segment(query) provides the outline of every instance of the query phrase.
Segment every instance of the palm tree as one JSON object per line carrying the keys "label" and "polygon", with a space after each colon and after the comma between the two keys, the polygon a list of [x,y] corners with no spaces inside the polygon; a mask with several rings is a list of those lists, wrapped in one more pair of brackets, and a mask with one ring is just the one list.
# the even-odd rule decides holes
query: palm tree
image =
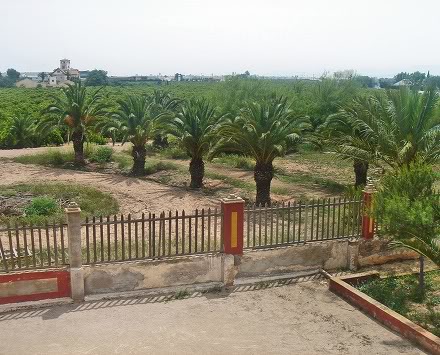
{"label": "palm tree", "polygon": [[96,123],[95,127],[97,131],[101,133],[104,137],[110,137],[112,141],[112,145],[115,146],[118,136],[121,131],[122,127],[122,121],[113,117],[105,117],[96,122]]}
{"label": "palm tree", "polygon": [[[355,176],[355,187],[365,186],[367,182],[367,178],[369,166],[369,162],[374,160],[375,142],[363,140],[359,128],[353,124],[353,117],[362,118],[362,120],[372,126],[371,115],[366,114],[369,110],[364,108],[372,110],[369,98],[359,97],[354,99],[351,105],[342,110],[338,113],[329,116],[324,124],[318,128],[318,132],[324,139],[334,152],[344,159],[353,160],[353,165]],[[354,157],[350,152],[355,148],[352,147],[356,147],[356,153]]]}
{"label": "palm tree", "polygon": [[96,119],[103,117],[106,113],[104,104],[102,101],[102,96],[99,89],[89,95],[87,88],[79,81],[61,89],[62,95],[53,97],[54,103],[48,106],[46,113],[50,114],[48,117],[44,118],[39,126],[39,130],[46,133],[58,126],[64,125],[68,127],[73,144],[75,155],[75,165],[85,165],[83,146],[86,138],[87,131],[94,123]]}
{"label": "palm tree", "polygon": [[356,97],[351,104],[344,107],[336,114],[329,116],[323,128],[334,152],[344,159],[353,159],[356,176],[356,185],[364,184],[366,180],[368,164],[387,165],[394,169],[404,166],[408,166],[415,161],[420,161],[426,163],[435,163],[440,157],[440,116],[436,110],[438,102],[438,96],[434,90],[428,90],[421,94],[403,88],[398,91],[389,91],[384,95],[380,93],[369,97]]}
{"label": "palm tree", "polygon": [[[150,98],[152,106],[152,110],[154,114],[158,114],[166,112],[173,113],[177,113],[181,106],[183,101],[180,99],[172,97],[169,93],[161,90],[155,90]],[[166,135],[156,134],[153,141],[153,146],[160,148],[166,148],[169,144]]]}
{"label": "palm tree", "polygon": [[169,132],[177,138],[180,144],[191,158],[189,166],[189,170],[191,177],[190,187],[194,188],[201,188],[203,184],[204,170],[204,158],[208,153],[215,138],[216,130],[223,119],[224,115],[217,114],[215,108],[208,103],[205,99],[193,99],[183,106],[181,110],[171,122],[169,126]]}
{"label": "palm tree", "polygon": [[283,156],[288,153],[295,151],[297,144],[300,140],[303,133],[311,127],[309,119],[305,118],[294,117],[286,98],[282,97],[251,103],[242,109],[238,117],[223,124],[220,130],[222,138],[215,150],[216,152],[223,151],[231,151],[240,152],[255,159],[254,178],[256,185],[256,205],[270,205],[271,201],[270,194],[271,181],[274,175],[273,162],[275,158]]}
{"label": "palm tree", "polygon": [[145,174],[146,148],[146,144],[148,140],[153,138],[161,129],[164,125],[165,113],[156,113],[149,97],[143,96],[130,96],[123,100],[118,100],[119,108],[113,115],[113,120],[119,125],[119,129],[123,136],[123,144],[129,140],[133,145],[132,150],[133,163],[132,174],[137,176]]}
{"label": "palm tree", "polygon": [[35,121],[33,118],[26,116],[14,116],[11,120],[9,129],[9,133],[14,142],[14,144],[17,148],[32,147],[34,143],[35,139]]}

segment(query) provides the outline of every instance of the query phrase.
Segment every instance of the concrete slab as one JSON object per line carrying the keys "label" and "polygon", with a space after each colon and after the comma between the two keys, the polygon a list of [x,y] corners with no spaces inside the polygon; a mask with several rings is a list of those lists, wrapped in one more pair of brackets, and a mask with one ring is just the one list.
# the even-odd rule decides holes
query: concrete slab
{"label": "concrete slab", "polygon": [[318,280],[276,287],[267,282],[262,289],[255,289],[263,286],[237,286],[233,292],[223,292],[207,294],[197,293],[186,299],[167,301],[164,297],[154,296],[116,300],[105,300],[33,310],[0,314],[1,353],[27,354],[30,350],[35,354],[64,354],[153,353],[157,354],[172,353],[192,354],[197,353],[231,354],[240,353],[265,354],[269,353],[314,354],[423,354],[423,352],[404,339],[383,327],[329,291],[326,281]]}

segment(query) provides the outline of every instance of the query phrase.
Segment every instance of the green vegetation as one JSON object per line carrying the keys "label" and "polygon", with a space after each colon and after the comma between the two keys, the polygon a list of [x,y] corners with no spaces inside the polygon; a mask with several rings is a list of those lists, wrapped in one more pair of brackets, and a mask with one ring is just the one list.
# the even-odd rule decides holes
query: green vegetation
{"label": "green vegetation", "polygon": [[411,91],[407,88],[403,88],[397,91],[388,91],[386,95],[378,94],[366,97],[358,97],[336,114],[329,116],[325,125],[321,127],[321,133],[328,138],[327,143],[334,152],[343,158],[353,160],[356,177],[356,186],[365,185],[367,178],[367,172],[370,162],[380,166],[385,165],[394,169],[410,164],[416,161],[432,164],[438,161],[440,157],[440,115],[437,110],[439,99],[437,92],[430,89],[421,94]]}
{"label": "green vegetation", "polygon": [[381,222],[380,236],[391,239],[393,246],[402,246],[413,250],[420,254],[420,271],[419,275],[420,292],[424,291],[424,257],[428,258],[440,267],[440,202],[438,196],[434,195],[433,186],[437,178],[431,167],[420,164],[411,164],[389,174],[383,178],[374,202],[374,213]]}
{"label": "green vegetation", "polygon": [[191,177],[190,187],[195,188],[201,188],[203,184],[204,170],[204,158],[209,152],[213,142],[215,142],[218,129],[222,123],[223,115],[218,115],[214,107],[205,100],[197,100],[193,99],[188,104],[184,105],[182,109],[168,125],[169,133],[176,137],[182,149],[187,152],[191,160],[189,165],[189,169]]}
{"label": "green vegetation", "polygon": [[384,278],[373,279],[357,287],[358,289],[388,307],[418,324],[434,334],[440,337],[440,271],[426,272],[426,285],[425,292],[421,293],[418,285],[417,276],[413,275],[403,276],[391,276]]}
{"label": "green vegetation", "polygon": [[216,147],[213,148],[214,152],[238,152],[251,157],[255,160],[254,177],[256,184],[256,205],[270,205],[271,201],[270,194],[270,188],[274,173],[273,162],[275,158],[281,157],[290,152],[296,151],[303,134],[310,126],[308,119],[295,117],[286,98],[278,97],[260,103],[254,102],[247,105],[234,120],[229,120],[222,124],[218,131],[221,138]]}
{"label": "green vegetation", "polygon": [[46,109],[47,116],[38,124],[39,133],[43,136],[57,127],[67,127],[69,134],[72,140],[75,154],[75,164],[80,166],[85,164],[84,151],[84,143],[86,139],[88,129],[94,124],[94,121],[105,114],[104,107],[101,96],[98,89],[89,96],[86,87],[82,85],[79,80],[73,84],[61,89],[63,94],[62,96],[54,96],[53,101]]}
{"label": "green vegetation", "polygon": [[235,154],[222,154],[214,159],[213,162],[224,165],[230,167],[240,169],[252,171],[253,170],[255,165],[255,161],[253,159],[246,156]]}
{"label": "green vegetation", "polygon": [[[245,75],[228,78],[225,82],[207,83],[174,82],[159,90],[157,85],[106,86],[96,90],[77,83],[61,90],[41,89],[24,90],[19,88],[0,89],[0,148],[12,148],[56,144],[72,139],[75,153],[73,163],[70,153],[53,153],[35,158],[37,163],[70,168],[117,170],[125,172],[130,166],[133,175],[143,176],[162,169],[161,165],[146,163],[148,157],[171,159],[190,159],[191,187],[202,187],[206,156],[216,164],[243,170],[254,170],[258,205],[270,203],[271,183],[275,173],[284,184],[304,184],[320,186],[331,193],[342,191],[347,183],[348,166],[342,159],[348,160],[354,170],[356,188],[365,184],[368,175],[375,175],[374,165],[392,170],[416,160],[436,163],[439,157],[439,108],[437,94],[427,89],[423,95],[406,89],[389,91],[371,90],[371,78],[358,78],[347,70],[317,81],[291,80],[257,80]],[[126,154],[114,154],[107,148],[88,154],[83,142],[104,144],[110,139],[114,142],[129,141],[133,144],[131,155],[133,162],[128,162]],[[203,102],[209,109],[209,114],[219,119],[213,124],[203,125],[202,109],[194,109]],[[295,161],[314,155],[315,160],[304,162],[312,172],[295,168]],[[154,178],[174,183],[175,178],[163,175]],[[289,187],[278,184],[275,188],[280,192],[287,192]],[[84,168],[86,160],[95,164]],[[272,163],[282,160],[276,169]],[[311,153],[305,155],[298,152],[306,150]],[[231,181],[237,180],[237,176],[230,176]]]}
{"label": "green vegetation", "polygon": [[153,138],[160,130],[163,124],[161,119],[165,116],[166,112],[159,112],[152,103],[149,97],[143,96],[130,96],[124,100],[118,100],[119,108],[113,116],[112,120],[108,121],[104,120],[103,130],[107,131],[111,128],[115,128],[123,135],[122,142],[124,143],[128,141],[132,143],[132,153],[133,161],[132,174],[138,176],[145,175],[146,147],[147,141]]}
{"label": "green vegetation", "polygon": [[32,200],[24,209],[25,216],[30,216],[28,217],[37,216],[44,216],[48,217],[60,212],[60,208],[55,200],[49,197],[41,196],[43,197],[36,197],[32,199]]}
{"label": "green vegetation", "polygon": [[[93,188],[69,183],[40,183],[36,184],[24,184],[5,186],[0,186],[0,195],[15,206],[13,213],[6,213],[9,211],[1,211],[0,218],[0,223],[14,223],[14,222],[39,224],[54,221],[64,221],[65,216],[64,209],[71,202],[75,202],[80,206],[83,217],[87,216],[108,215],[113,214],[118,212],[118,203],[111,195],[99,191]],[[21,201],[20,204],[15,201]]]}
{"label": "green vegetation", "polygon": [[104,163],[111,162],[113,159],[113,149],[109,147],[105,146],[100,146],[102,147],[97,147],[92,153],[90,157],[90,161],[103,164]]}

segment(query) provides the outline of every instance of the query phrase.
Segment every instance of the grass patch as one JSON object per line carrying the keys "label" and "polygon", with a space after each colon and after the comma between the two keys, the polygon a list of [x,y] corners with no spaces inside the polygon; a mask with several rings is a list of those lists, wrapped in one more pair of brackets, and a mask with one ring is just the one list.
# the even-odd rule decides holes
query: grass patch
{"label": "grass patch", "polygon": [[90,155],[89,161],[102,164],[110,162],[113,160],[113,150],[111,147],[103,146],[98,146]]}
{"label": "grass patch", "polygon": [[241,169],[249,171],[253,171],[255,166],[255,162],[253,159],[248,157],[235,154],[230,154],[228,155],[223,155],[214,159],[213,161],[214,163],[218,163],[229,167]]}
{"label": "grass patch", "polygon": [[59,212],[60,208],[57,202],[52,198],[43,196],[33,198],[31,202],[24,208],[24,212],[26,216],[51,216]]}
{"label": "grass patch", "polygon": [[164,157],[169,159],[173,159],[184,160],[189,158],[188,155],[180,146],[176,145],[171,145],[168,147],[157,151],[158,154]]}
{"label": "grass patch", "polygon": [[329,179],[316,176],[309,174],[297,173],[293,175],[285,175],[277,174],[277,178],[282,182],[296,184],[300,184],[308,186],[312,185],[316,185],[327,190],[332,193],[342,193],[346,191],[346,186],[335,181]]}
{"label": "grass patch", "polygon": [[[52,221],[64,221],[65,217],[64,208],[71,202],[75,202],[80,206],[82,217],[89,216],[110,215],[118,212],[119,208],[117,201],[109,194],[102,192],[90,187],[79,185],[64,183],[40,183],[38,184],[23,184],[0,187],[0,196],[16,197],[27,196],[32,198],[30,204],[21,208],[23,214],[20,216],[14,216],[0,215],[0,222],[4,223],[8,222],[13,224],[14,222],[39,224]],[[52,202],[55,202],[55,207]]]}
{"label": "grass patch", "polygon": [[129,172],[131,169],[133,165],[133,158],[129,155],[125,153],[118,153],[113,155],[113,159],[116,164],[118,169],[125,172]]}
{"label": "grass patch", "polygon": [[55,150],[49,150],[46,152],[40,153],[38,154],[21,156],[14,158],[14,161],[19,163],[26,164],[35,164],[39,165],[48,166],[60,167],[67,163],[73,163],[74,159],[74,152],[69,150],[70,151],[62,151],[57,149]]}
{"label": "grass patch", "polygon": [[145,168],[145,174],[148,175],[153,174],[157,172],[162,171],[179,170],[179,167],[175,164],[171,162],[166,162],[158,160],[154,160],[150,159],[146,161]]}
{"label": "grass patch", "polygon": [[358,287],[359,290],[400,314],[413,321],[434,334],[440,337],[440,270],[426,273],[426,290],[424,294],[419,291],[418,284],[418,275],[397,276],[392,276],[368,281]]}
{"label": "grass patch", "polygon": [[254,192],[255,190],[255,185],[254,183],[250,183],[239,179],[234,178],[224,175],[207,171],[209,172],[205,172],[205,177],[217,180],[220,180],[227,184],[237,188],[239,188],[249,192]]}
{"label": "grass patch", "polygon": [[[33,164],[54,167],[61,167],[72,168],[72,164],[74,163],[74,153],[73,149],[63,150],[65,149],[54,148],[56,149],[48,149],[47,151],[36,154],[20,156],[13,159],[16,162],[24,164]],[[90,144],[85,144],[84,149],[84,154],[85,158],[93,162],[103,163],[111,161],[111,158],[113,154],[113,148],[102,146],[97,146]]]}

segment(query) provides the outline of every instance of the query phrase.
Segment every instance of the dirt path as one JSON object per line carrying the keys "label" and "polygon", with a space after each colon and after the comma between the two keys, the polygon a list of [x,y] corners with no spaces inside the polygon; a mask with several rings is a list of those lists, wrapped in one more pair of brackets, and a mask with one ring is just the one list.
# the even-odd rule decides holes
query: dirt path
{"label": "dirt path", "polygon": [[217,198],[208,197],[201,192],[188,190],[181,188],[172,187],[149,181],[119,175],[77,171],[62,169],[49,168],[35,165],[25,165],[6,160],[0,161],[0,185],[5,185],[21,183],[57,181],[55,182],[71,182],[77,184],[82,184],[96,188],[101,191],[112,194],[119,202],[122,213],[139,213],[143,211],[149,211],[153,212],[173,210],[177,209],[182,210],[191,211],[197,208],[218,207],[219,203]]}
{"label": "dirt path", "polygon": [[314,281],[279,287],[248,291],[247,287],[232,293],[196,294],[187,299],[162,302],[156,297],[120,300],[87,302],[79,305],[60,306],[39,310],[0,314],[1,354],[27,354],[31,348],[33,354],[135,354],[139,353],[170,354],[389,354],[424,354],[410,343],[377,323],[329,291],[325,282]]}
{"label": "dirt path", "polygon": [[[37,154],[51,150],[72,150],[71,144],[59,147],[44,147],[28,149],[0,150],[0,184],[4,185],[8,184],[21,183],[54,181],[61,182],[72,182],[94,187],[102,191],[112,194],[120,204],[122,213],[138,213],[146,211],[156,212],[176,209],[190,211],[199,208],[218,207],[221,190],[225,187],[223,181],[210,179],[213,183],[211,187],[220,189],[216,197],[207,195],[200,191],[194,191],[182,187],[171,186],[154,181],[154,174],[147,180],[132,178],[126,176],[93,172],[84,172],[15,163],[11,159],[20,156]],[[274,201],[291,201],[299,199],[305,196],[312,198],[334,196],[318,186],[287,183],[281,181],[275,176],[272,183],[272,197]],[[225,176],[254,186],[253,172],[230,168],[215,163],[206,163],[206,172]],[[176,174],[179,181],[179,186],[187,182],[189,176],[181,176],[181,173],[163,171],[158,173],[158,176]],[[160,158],[161,160],[171,162],[180,166],[186,170],[188,166],[188,161]],[[239,189],[231,190],[253,201],[255,193],[244,193]],[[129,149],[127,145],[117,145],[111,147],[117,152]],[[286,162],[280,160],[280,164],[284,166]],[[226,188],[224,195],[228,193]]]}

